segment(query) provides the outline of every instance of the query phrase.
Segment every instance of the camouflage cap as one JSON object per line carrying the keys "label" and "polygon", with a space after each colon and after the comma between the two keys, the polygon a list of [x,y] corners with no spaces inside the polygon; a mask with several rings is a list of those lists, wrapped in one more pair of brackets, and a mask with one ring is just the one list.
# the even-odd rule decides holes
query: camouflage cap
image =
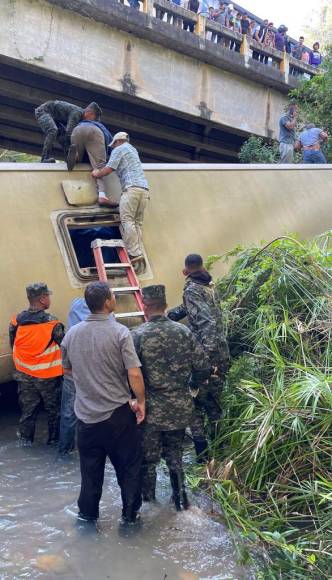
{"label": "camouflage cap", "polygon": [[102,114],[102,110],[99,105],[95,102],[92,102],[85,108],[90,109],[95,113],[96,117],[97,121],[98,120],[101,118]]}
{"label": "camouflage cap", "polygon": [[143,300],[144,304],[150,305],[151,304],[166,304],[166,290],[164,285],[150,285],[142,289]]}
{"label": "camouflage cap", "polygon": [[48,295],[52,294],[52,291],[48,289],[48,288],[47,284],[40,282],[36,283],[34,283],[27,285],[26,290],[27,298],[29,299],[37,297],[43,295]]}

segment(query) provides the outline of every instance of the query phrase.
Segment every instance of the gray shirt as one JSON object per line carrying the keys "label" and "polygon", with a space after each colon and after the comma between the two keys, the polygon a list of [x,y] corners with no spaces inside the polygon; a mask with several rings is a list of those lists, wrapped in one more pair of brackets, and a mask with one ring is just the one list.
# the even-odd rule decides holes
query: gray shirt
{"label": "gray shirt", "polygon": [[107,166],[112,168],[118,175],[123,192],[129,187],[138,187],[148,189],[148,185],[137,150],[133,146],[128,143],[124,143],[118,146],[113,149],[109,160]]}
{"label": "gray shirt", "polygon": [[285,143],[294,145],[296,140],[296,130],[295,128],[291,129],[286,128],[286,124],[292,122],[293,118],[288,115],[284,115],[280,118],[279,125],[280,132],[279,135],[279,142],[281,143]]}
{"label": "gray shirt", "polygon": [[71,368],[76,389],[75,408],[75,415],[82,421],[86,423],[95,423],[107,420],[115,409],[129,401],[131,396],[127,378],[127,369],[140,367],[141,364],[137,356],[129,330],[124,326],[116,322],[114,316],[109,317],[103,314],[91,314],[86,320],[70,328],[61,344],[64,368]]}

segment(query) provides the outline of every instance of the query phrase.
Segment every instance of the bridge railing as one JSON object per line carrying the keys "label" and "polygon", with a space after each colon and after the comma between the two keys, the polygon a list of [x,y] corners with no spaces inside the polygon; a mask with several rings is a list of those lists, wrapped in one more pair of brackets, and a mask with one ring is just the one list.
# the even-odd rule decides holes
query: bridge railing
{"label": "bridge railing", "polygon": [[[287,54],[276,49],[265,46],[247,35],[243,35],[219,24],[219,23],[204,17],[193,12],[176,4],[170,0],[138,0],[139,9],[146,13],[180,29],[187,31],[204,38],[204,39],[230,50],[234,50],[244,56],[246,60],[251,58],[266,65],[271,65],[284,73],[286,82],[292,77],[302,77],[311,78],[319,72],[316,68]],[[119,0],[120,3],[127,5],[134,9],[132,5],[136,0]]]}
{"label": "bridge railing", "polygon": [[[152,0],[152,4],[153,16],[162,20],[181,29],[188,30],[193,33],[198,24],[199,17],[194,13],[168,0]],[[143,3],[143,7],[145,7],[145,3]],[[150,7],[151,9],[151,2]]]}

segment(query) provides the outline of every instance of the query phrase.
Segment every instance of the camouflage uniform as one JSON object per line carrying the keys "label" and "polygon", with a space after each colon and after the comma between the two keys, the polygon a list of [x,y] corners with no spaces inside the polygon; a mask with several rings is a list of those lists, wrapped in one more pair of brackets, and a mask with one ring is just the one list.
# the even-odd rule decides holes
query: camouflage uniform
{"label": "camouflage uniform", "polygon": [[[12,377],[18,382],[18,393],[21,410],[21,415],[19,423],[19,431],[20,437],[23,442],[33,442],[34,438],[37,416],[42,401],[47,414],[48,422],[48,445],[58,440],[59,434],[60,407],[62,376],[48,379],[44,379],[38,378],[15,369]],[[11,347],[13,347],[17,330],[19,325],[45,323],[56,319],[56,317],[42,310],[38,310],[30,308],[16,315],[17,325],[10,323],[9,328],[9,339]],[[64,335],[64,326],[60,323],[55,325],[52,332],[51,341],[60,345]],[[45,293],[49,293],[47,286],[40,283],[27,286],[27,294],[31,296],[36,296],[41,289]]]}
{"label": "camouflage uniform", "polygon": [[[187,277],[184,288],[182,305],[169,311],[168,316],[171,320],[180,320],[187,316],[190,328],[197,339],[203,347],[210,361],[211,367],[216,369],[210,376],[207,388],[199,389],[198,394],[195,400],[196,416],[191,428],[194,439],[204,441],[204,416],[206,415],[209,421],[210,437],[215,436],[216,423],[220,418],[221,411],[220,404],[220,396],[225,375],[227,371],[230,357],[227,342],[224,336],[224,331],[219,301],[210,275],[205,271],[199,271]],[[201,387],[197,382],[196,387]]]}
{"label": "camouflage uniform", "polygon": [[44,145],[42,151],[42,159],[51,157],[53,148],[57,140],[60,143],[66,155],[69,147],[71,134],[75,126],[82,120],[83,112],[82,108],[64,101],[48,101],[35,109],[35,117],[39,126],[45,135]]}
{"label": "camouflage uniform", "polygon": [[61,389],[62,377],[47,379],[39,379],[18,371],[14,371],[13,378],[18,382],[18,392],[21,415],[19,422],[19,430],[20,438],[25,441],[33,442],[35,433],[36,422],[40,405],[42,401],[48,420],[48,444],[58,441],[59,435]]}
{"label": "camouflage uniform", "polygon": [[[165,459],[169,470],[173,491],[173,498],[177,507],[177,496],[184,491],[184,479],[182,465],[183,444],[186,427],[190,424],[193,413],[193,404],[189,389],[189,383],[191,375],[198,381],[203,381],[210,375],[210,365],[202,349],[188,328],[171,321],[165,316],[153,316],[148,322],[132,330],[135,347],[142,364],[142,370],[145,382],[147,411],[143,439],[143,499],[148,500],[155,499],[156,469],[161,457]],[[143,289],[143,301],[164,292],[164,286],[151,286]],[[186,497],[182,503],[185,508]]]}

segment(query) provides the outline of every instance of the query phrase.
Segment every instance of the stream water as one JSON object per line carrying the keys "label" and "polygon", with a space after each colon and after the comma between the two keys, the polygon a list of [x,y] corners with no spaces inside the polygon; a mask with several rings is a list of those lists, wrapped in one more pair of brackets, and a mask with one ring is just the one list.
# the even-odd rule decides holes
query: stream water
{"label": "stream water", "polygon": [[191,496],[192,506],[187,512],[177,513],[169,502],[170,491],[165,469],[161,468],[158,475],[158,505],[143,504],[141,525],[126,527],[119,524],[120,508],[120,496],[112,466],[107,464],[98,530],[84,523],[78,523],[76,503],[80,484],[79,462],[76,455],[66,463],[57,461],[56,450],[48,448],[44,443],[46,437],[44,417],[39,418],[36,440],[32,448],[19,448],[16,441],[17,413],[9,412],[0,414],[0,580],[12,580],[26,578],[38,579],[135,580],[193,580],[250,579],[255,577],[251,571],[236,564],[236,555],[231,539],[223,523],[209,515],[209,502],[203,497]]}

